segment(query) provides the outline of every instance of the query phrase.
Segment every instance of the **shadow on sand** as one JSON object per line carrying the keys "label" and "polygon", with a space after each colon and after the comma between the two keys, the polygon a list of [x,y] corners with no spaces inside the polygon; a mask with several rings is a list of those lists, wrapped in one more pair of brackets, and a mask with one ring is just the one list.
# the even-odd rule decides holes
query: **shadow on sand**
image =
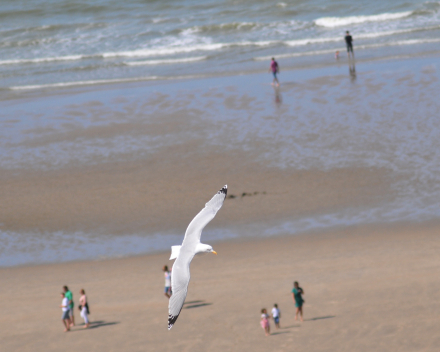
{"label": "shadow on sand", "polygon": [[301,327],[301,324],[295,324],[297,325],[292,325],[284,327],[279,328],[281,329],[288,329],[297,327]]}
{"label": "shadow on sand", "polygon": [[271,336],[276,335],[288,333],[291,333],[291,331],[278,331],[274,332],[270,334]]}
{"label": "shadow on sand", "polygon": [[212,305],[212,303],[206,303],[202,301],[203,303],[192,304],[190,305],[184,306],[184,309],[189,309],[202,307]]}
{"label": "shadow on sand", "polygon": [[188,305],[200,303],[205,302],[202,300],[196,300],[192,301],[186,301],[185,300],[184,305]]}
{"label": "shadow on sand", "polygon": [[317,320],[328,319],[334,318],[337,316],[332,315],[330,316],[316,317],[308,319],[305,319],[305,321],[313,321]]}
{"label": "shadow on sand", "polygon": [[[73,331],[84,331],[92,329],[99,328],[105,326],[109,326],[118,324],[121,322],[113,322],[97,321],[93,321],[95,322],[90,322],[90,324],[89,328],[85,329],[84,328],[80,329],[70,330]],[[76,325],[81,327],[85,324],[80,324],[82,325]]]}

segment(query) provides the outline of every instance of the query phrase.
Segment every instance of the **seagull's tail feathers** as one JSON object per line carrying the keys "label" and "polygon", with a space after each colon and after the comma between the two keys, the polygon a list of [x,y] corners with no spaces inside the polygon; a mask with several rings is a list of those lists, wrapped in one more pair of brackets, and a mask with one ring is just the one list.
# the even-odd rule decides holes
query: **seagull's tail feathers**
{"label": "seagull's tail feathers", "polygon": [[172,246],[171,249],[171,255],[169,259],[169,260],[173,260],[177,258],[180,252],[180,250],[182,246],[180,245],[175,245],[177,246]]}

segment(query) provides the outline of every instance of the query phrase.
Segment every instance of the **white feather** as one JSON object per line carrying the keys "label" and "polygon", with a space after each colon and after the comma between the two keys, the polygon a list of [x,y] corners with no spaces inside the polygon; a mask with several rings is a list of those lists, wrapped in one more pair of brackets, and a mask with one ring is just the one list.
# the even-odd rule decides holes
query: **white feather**
{"label": "white feather", "polygon": [[[225,185],[205,206],[190,223],[186,231],[184,239],[178,255],[173,265],[171,279],[172,291],[172,295],[169,301],[168,331],[171,329],[178,317],[182,308],[187,294],[188,286],[190,279],[190,264],[195,254],[200,241],[202,231],[207,224],[213,219],[218,211],[222,207],[227,191],[227,185]],[[173,245],[171,258],[173,256],[173,249]]]}

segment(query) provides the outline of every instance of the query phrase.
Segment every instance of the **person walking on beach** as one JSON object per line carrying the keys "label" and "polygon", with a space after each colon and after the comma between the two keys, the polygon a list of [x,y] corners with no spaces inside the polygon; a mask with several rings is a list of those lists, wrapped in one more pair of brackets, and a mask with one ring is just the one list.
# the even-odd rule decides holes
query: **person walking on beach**
{"label": "person walking on beach", "polygon": [[88,328],[90,326],[88,316],[90,314],[87,299],[84,288],[80,290],[80,292],[81,295],[79,301],[79,308],[81,317],[85,320],[84,321],[85,325],[84,328]]}
{"label": "person walking on beach", "polygon": [[270,335],[270,331],[269,316],[267,313],[267,311],[264,307],[261,311],[262,315],[261,314],[261,319],[260,323],[265,332],[265,335],[268,336]]}
{"label": "person walking on beach", "polygon": [[305,301],[303,300],[302,296],[304,293],[303,289],[300,286],[299,288],[299,284],[296,280],[294,283],[294,287],[292,291],[292,296],[293,300],[295,303],[296,309],[295,320],[298,320],[298,313],[300,316],[301,323],[303,320],[303,312],[302,308]]}
{"label": "person walking on beach", "polygon": [[71,291],[69,290],[67,286],[64,286],[63,288],[65,295],[65,296],[69,301],[69,311],[71,323],[71,327],[75,325],[74,318],[74,313],[73,309],[74,309],[73,295]]}
{"label": "person walking on beach", "polygon": [[351,35],[350,35],[349,31],[346,31],[345,40],[347,48],[347,53],[349,60],[350,58],[350,51],[353,59],[354,59],[353,44],[352,45],[353,39]]}
{"label": "person walking on beach", "polygon": [[279,72],[279,66],[277,62],[276,62],[274,58],[272,58],[271,60],[270,69],[269,67],[269,72],[272,72],[274,79],[273,77],[273,81],[272,85],[274,85],[276,82],[276,86],[279,86],[279,82],[277,76],[277,75]]}
{"label": "person walking on beach", "polygon": [[163,268],[164,275],[165,279],[165,284],[164,295],[168,297],[166,298],[170,298],[172,293],[171,290],[171,271],[169,271],[168,267],[166,264]]}
{"label": "person walking on beach", "polygon": [[272,317],[274,321],[276,328],[279,329],[280,327],[279,320],[281,316],[280,310],[278,309],[278,305],[276,304],[274,304],[274,307],[272,309]]}
{"label": "person walking on beach", "polygon": [[62,322],[65,327],[65,329],[64,331],[66,332],[70,331],[70,325],[71,323],[69,313],[70,310],[69,305],[69,301],[64,292],[61,293],[62,301],[60,306],[62,309]]}

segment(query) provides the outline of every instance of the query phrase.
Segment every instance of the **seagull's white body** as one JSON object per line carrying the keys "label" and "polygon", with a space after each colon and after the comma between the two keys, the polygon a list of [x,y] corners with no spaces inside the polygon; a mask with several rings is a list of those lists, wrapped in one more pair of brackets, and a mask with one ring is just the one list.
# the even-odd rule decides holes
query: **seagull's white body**
{"label": "seagull's white body", "polygon": [[169,303],[168,330],[171,329],[178,317],[182,308],[187,294],[188,286],[190,279],[190,264],[194,256],[199,253],[216,253],[210,245],[200,243],[201,233],[204,228],[215,216],[218,211],[222,206],[227,193],[227,186],[225,185],[205,206],[190,223],[186,231],[182,246],[172,246],[172,251],[170,259],[176,259],[172,269],[171,281],[172,293]]}

